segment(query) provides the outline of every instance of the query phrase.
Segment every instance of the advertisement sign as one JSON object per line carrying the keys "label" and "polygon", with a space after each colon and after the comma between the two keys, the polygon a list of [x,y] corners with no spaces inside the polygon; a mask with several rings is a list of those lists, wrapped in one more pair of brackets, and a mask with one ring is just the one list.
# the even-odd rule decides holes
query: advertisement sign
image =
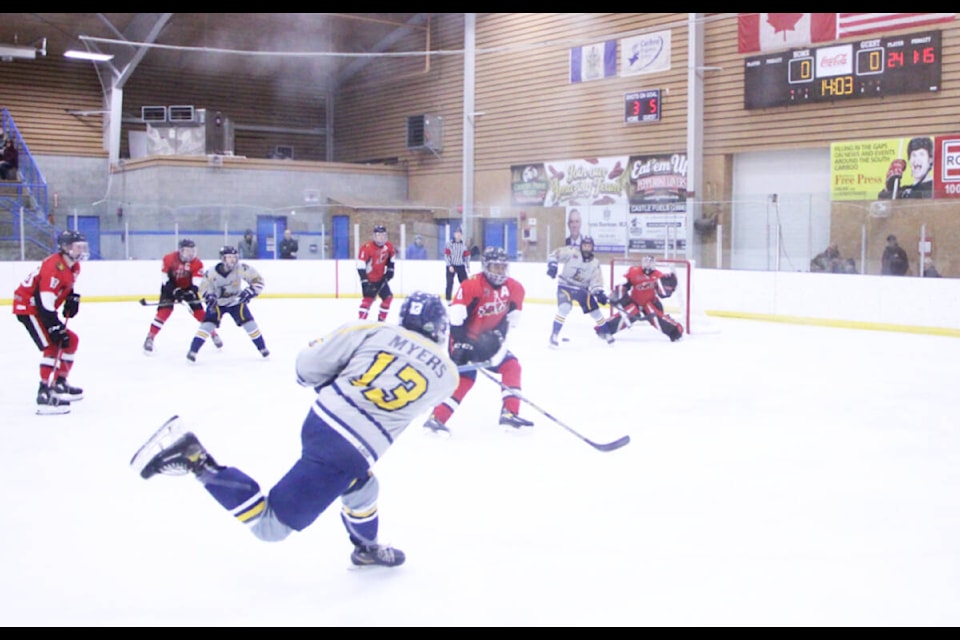
{"label": "advertisement sign", "polygon": [[512,166],[512,201],[515,206],[565,207],[567,211],[567,242],[579,242],[577,232],[593,237],[597,251],[608,253],[662,250],[666,248],[685,250],[687,157],[685,153],[675,153],[574,159]]}
{"label": "advertisement sign", "polygon": [[831,200],[875,200],[934,198],[934,182],[938,172],[934,138],[930,136],[916,136],[912,137],[833,143],[831,147]]}

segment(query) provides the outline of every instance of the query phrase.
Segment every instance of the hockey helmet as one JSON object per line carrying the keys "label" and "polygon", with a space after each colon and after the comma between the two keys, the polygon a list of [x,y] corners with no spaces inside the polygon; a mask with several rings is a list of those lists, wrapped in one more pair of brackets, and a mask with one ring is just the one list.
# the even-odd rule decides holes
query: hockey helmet
{"label": "hockey helmet", "polygon": [[387,228],[383,225],[379,224],[374,226],[373,231],[373,237],[374,243],[378,246],[383,246],[387,239]]}
{"label": "hockey helmet", "polygon": [[592,260],[594,256],[594,241],[592,236],[586,235],[581,238],[580,245],[581,254],[584,262],[588,262]]}
{"label": "hockey helmet", "polygon": [[440,344],[446,344],[449,323],[446,306],[438,296],[419,291],[408,296],[401,307],[399,315],[400,325],[407,329],[421,334]]}
{"label": "hockey helmet", "polygon": [[645,273],[649,274],[656,269],[656,260],[654,256],[646,255],[641,258],[641,267]]}
{"label": "hockey helmet", "polygon": [[484,275],[491,285],[496,286],[501,286],[506,280],[508,276],[508,256],[504,249],[496,247],[487,247],[484,252],[482,259],[482,270]]}
{"label": "hockey helmet", "polygon": [[196,245],[194,241],[188,238],[184,238],[179,243],[179,258],[181,262],[188,263],[196,257]]}
{"label": "hockey helmet", "polygon": [[84,260],[89,257],[89,247],[86,237],[78,231],[74,230],[64,230],[58,237],[58,246],[60,253],[75,261]]}
{"label": "hockey helmet", "polygon": [[231,271],[237,264],[239,260],[239,256],[237,248],[231,245],[225,245],[221,247],[219,254],[221,262],[228,268],[227,271]]}

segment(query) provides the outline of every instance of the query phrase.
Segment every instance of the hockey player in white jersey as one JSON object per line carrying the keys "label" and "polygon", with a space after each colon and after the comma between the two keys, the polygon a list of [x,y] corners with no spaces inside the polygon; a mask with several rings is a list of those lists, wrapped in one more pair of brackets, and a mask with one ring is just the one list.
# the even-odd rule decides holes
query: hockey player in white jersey
{"label": "hockey player in white jersey", "polygon": [[[595,328],[603,325],[605,318],[599,306],[607,304],[608,300],[603,288],[603,278],[600,264],[594,255],[594,242],[591,236],[583,236],[579,244],[575,246],[563,246],[556,249],[548,256],[548,266],[547,275],[552,278],[558,277],[557,298],[557,311],[553,323],[550,344],[555,347],[559,345],[559,335],[574,303],[578,304],[584,313],[590,316],[595,324]],[[613,336],[601,336],[609,342],[613,342]]]}
{"label": "hockey player in white jersey", "polygon": [[208,339],[216,334],[224,315],[229,315],[238,327],[243,329],[264,358],[268,357],[270,353],[256,321],[249,306],[249,302],[263,291],[265,284],[264,278],[253,266],[240,262],[237,247],[226,245],[220,249],[220,262],[205,272],[199,287],[199,293],[206,307],[204,316],[191,343],[187,358],[191,362],[195,362],[199,351]]}
{"label": "hockey player in white jersey", "polygon": [[337,497],[342,501],[341,517],[354,548],[351,558],[353,565],[398,566],[406,560],[403,551],[379,543],[377,503],[379,484],[372,467],[416,417],[422,416],[454,391],[459,379],[457,368],[447,353],[448,321],[446,306],[438,296],[417,292],[407,298],[399,311],[400,326],[362,320],[351,321],[299,352],[295,372],[300,385],[317,390],[316,398],[303,423],[301,432],[302,456],[265,496],[257,482],[238,468],[219,465],[177,415],[168,420],[133,457],[130,465],[146,480],[158,474],[181,475],[192,473],[212,496],[240,522],[249,525],[256,538],[276,542],[310,525]]}

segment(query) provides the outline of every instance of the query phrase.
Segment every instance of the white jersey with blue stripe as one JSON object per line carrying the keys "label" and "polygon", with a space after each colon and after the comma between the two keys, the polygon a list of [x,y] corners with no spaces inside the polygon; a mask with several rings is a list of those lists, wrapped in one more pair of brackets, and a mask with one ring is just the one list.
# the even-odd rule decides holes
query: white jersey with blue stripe
{"label": "white jersey with blue stripe", "polygon": [[345,324],[300,352],[296,361],[297,380],[301,385],[317,388],[318,394],[313,410],[326,423],[354,445],[372,465],[410,424],[452,394],[459,382],[457,367],[450,359],[446,347],[398,325],[358,320]]}
{"label": "white jersey with blue stripe", "polygon": [[584,261],[579,246],[561,246],[554,250],[548,258],[548,262],[557,262],[561,266],[558,279],[559,284],[569,287],[581,289],[591,292],[603,289],[604,284],[602,267],[599,261],[595,257],[588,261]]}

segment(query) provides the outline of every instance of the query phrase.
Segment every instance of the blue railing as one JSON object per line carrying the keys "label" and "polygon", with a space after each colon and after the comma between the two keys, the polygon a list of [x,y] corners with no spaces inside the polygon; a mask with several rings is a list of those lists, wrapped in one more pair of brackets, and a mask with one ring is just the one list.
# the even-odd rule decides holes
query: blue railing
{"label": "blue railing", "polygon": [[0,131],[4,140],[12,137],[19,152],[18,159],[19,163],[17,180],[0,182],[0,207],[10,212],[14,228],[14,238],[1,238],[20,240],[20,217],[23,212],[24,241],[48,251],[54,248],[57,231],[48,219],[49,213],[48,186],[24,139],[21,135],[12,116],[6,108],[1,108],[0,113]]}

